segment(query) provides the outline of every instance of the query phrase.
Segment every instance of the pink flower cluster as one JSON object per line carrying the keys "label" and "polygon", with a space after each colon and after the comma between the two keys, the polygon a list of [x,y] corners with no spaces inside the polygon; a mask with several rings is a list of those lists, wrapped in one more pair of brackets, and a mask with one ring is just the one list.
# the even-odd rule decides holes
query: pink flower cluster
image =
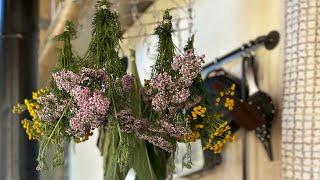
{"label": "pink flower cluster", "polygon": [[163,110],[167,108],[168,108],[169,104],[169,98],[164,92],[160,92],[158,93],[153,97],[152,98],[152,105],[154,110],[159,111]]}
{"label": "pink flower cluster", "polygon": [[179,104],[183,103],[187,100],[190,95],[190,92],[188,88],[184,88],[180,89],[181,90],[175,92],[172,97],[171,102],[176,103],[174,104]]}
{"label": "pink flower cluster", "polygon": [[41,120],[48,121],[54,121],[60,118],[67,104],[67,101],[62,99],[58,99],[52,92],[48,94],[47,95],[41,96],[37,99],[37,104],[38,102],[41,106],[41,109],[37,110],[37,114]]}
{"label": "pink flower cluster", "polygon": [[[74,135],[79,137],[83,136],[92,129],[96,128],[104,124],[109,106],[110,104],[109,99],[102,94],[107,86],[106,75],[105,71],[101,69],[96,70],[87,68],[82,68],[79,73],[75,73],[71,71],[62,70],[62,71],[53,74],[53,78],[59,90],[65,90],[74,100],[69,107],[71,111],[74,115],[69,122],[71,129]],[[91,90],[88,86],[98,82],[100,86],[99,88]]]}
{"label": "pink flower cluster", "polygon": [[121,80],[122,86],[123,91],[128,92],[129,92],[133,89],[134,77],[133,75],[129,75],[127,74],[123,76]]}
{"label": "pink flower cluster", "polygon": [[173,145],[159,134],[161,133],[165,133],[173,137],[181,137],[185,131],[183,127],[181,127],[175,128],[174,125],[168,122],[164,121],[159,124],[159,127],[155,128],[151,128],[151,126],[150,121],[140,118],[136,118],[131,114],[131,110],[123,110],[119,113],[119,117],[122,131],[126,132],[127,133],[133,133],[138,137],[147,141],[152,144],[161,148],[171,153],[173,149]]}
{"label": "pink flower cluster", "polygon": [[97,128],[104,124],[107,112],[109,108],[110,103],[107,97],[103,96],[100,92],[96,91],[92,94],[87,87],[83,87],[85,88],[76,88],[79,90],[75,90],[72,94],[72,96],[76,99],[75,106],[71,109],[74,114],[74,115],[70,120],[70,126],[75,135],[80,137],[86,134],[86,132],[90,131],[92,129]]}
{"label": "pink flower cluster", "polygon": [[174,82],[172,81],[172,77],[168,74],[165,72],[164,73],[160,73],[155,75],[151,80],[151,84],[150,84],[151,86],[159,91],[163,91],[167,88],[168,90],[168,88],[172,88],[174,86]]}
{"label": "pink flower cluster", "polygon": [[184,52],[186,53],[182,55],[178,55],[173,58],[173,62],[172,65],[171,65],[174,70],[178,70],[181,75],[181,81],[185,82],[186,87],[187,86],[190,86],[195,78],[197,77],[201,70],[201,67],[204,62],[205,55],[197,56],[195,55],[193,50],[191,51]]}
{"label": "pink flower cluster", "polygon": [[100,69],[82,68],[79,73],[75,73],[71,71],[63,70],[59,72],[53,73],[52,76],[59,90],[64,90],[69,93],[71,92],[75,85],[84,84],[89,82],[86,81],[98,80],[96,81],[100,82],[101,90],[105,89],[107,85],[107,75],[105,70],[104,69]]}
{"label": "pink flower cluster", "polygon": [[154,89],[156,89],[157,93],[156,94],[152,96],[152,98],[151,102],[153,107],[155,111],[160,111],[164,110],[169,107],[170,103],[178,104],[183,103],[187,100],[190,95],[189,89],[184,87],[184,85],[181,81],[177,80],[173,81],[171,76],[164,72],[165,73],[156,74],[151,80],[150,86]]}
{"label": "pink flower cluster", "polygon": [[57,72],[52,74],[52,76],[59,90],[64,90],[69,93],[70,93],[71,89],[73,89],[75,85],[80,83],[81,81],[79,75],[71,71],[61,70],[63,71]]}
{"label": "pink flower cluster", "polygon": [[166,72],[162,73],[155,74],[155,76],[151,79],[150,84],[151,88],[156,90],[156,94],[148,94],[152,96],[151,101],[154,110],[158,111],[162,111],[168,108],[172,110],[172,105],[169,104],[173,102],[173,106],[175,106],[186,102],[190,96],[190,91],[189,89],[192,84],[194,79],[198,76],[201,70],[201,67],[204,62],[204,55],[200,56],[196,56],[193,51],[189,51],[182,55],[175,56],[171,65],[172,69],[178,71],[180,75],[173,77]]}
{"label": "pink flower cluster", "polygon": [[187,129],[182,126],[178,126],[173,124],[168,121],[162,120],[161,122],[160,120],[160,125],[163,130],[169,135],[172,137],[176,138],[180,138],[187,134]]}

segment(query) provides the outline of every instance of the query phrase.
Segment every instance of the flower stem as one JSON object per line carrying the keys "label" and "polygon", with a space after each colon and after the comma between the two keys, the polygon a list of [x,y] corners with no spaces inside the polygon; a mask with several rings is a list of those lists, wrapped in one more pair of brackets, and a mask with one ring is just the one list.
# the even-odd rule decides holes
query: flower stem
{"label": "flower stem", "polygon": [[47,146],[51,139],[54,134],[54,133],[58,126],[65,114],[67,110],[68,106],[69,106],[72,99],[70,97],[70,99],[62,114],[59,119],[52,131],[48,138],[48,140],[44,143],[43,148],[41,145],[41,151],[39,155],[39,157],[42,157],[44,153],[46,148],[47,148]]}

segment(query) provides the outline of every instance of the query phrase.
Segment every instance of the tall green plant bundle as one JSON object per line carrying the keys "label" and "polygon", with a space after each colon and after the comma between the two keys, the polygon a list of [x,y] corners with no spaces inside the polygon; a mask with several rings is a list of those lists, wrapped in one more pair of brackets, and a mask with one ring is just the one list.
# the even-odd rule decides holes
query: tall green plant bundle
{"label": "tall green plant bundle", "polygon": [[137,80],[139,77],[135,75],[134,87],[129,95],[125,95],[120,91],[116,91],[121,89],[121,79],[125,74],[125,68],[123,67],[118,54],[119,43],[122,37],[119,19],[117,14],[111,11],[109,1],[103,0],[98,2],[92,24],[93,28],[92,39],[89,45],[87,56],[86,55],[85,60],[90,66],[101,68],[105,68],[109,77],[111,80],[107,93],[111,99],[111,111],[113,112],[109,119],[113,119],[111,127],[100,127],[99,134],[98,146],[104,158],[105,174],[105,179],[124,179],[129,169],[132,168],[136,171],[137,179],[156,179],[154,172],[150,164],[148,153],[144,140],[141,140],[133,134],[128,133],[124,133],[121,131],[118,117],[119,113],[122,109],[130,108],[135,116],[140,116],[141,112],[139,112],[140,106],[139,100],[140,96],[139,91],[140,85]]}
{"label": "tall green plant bundle", "polygon": [[118,51],[119,45],[122,35],[120,24],[117,13],[110,10],[111,4],[106,0],[98,1],[92,24],[93,29],[92,32],[92,38],[90,42],[89,47],[87,54],[85,58],[88,63],[92,66],[99,68],[105,68],[109,75],[117,77],[121,77],[125,74],[125,70],[121,63],[120,59],[118,56]]}

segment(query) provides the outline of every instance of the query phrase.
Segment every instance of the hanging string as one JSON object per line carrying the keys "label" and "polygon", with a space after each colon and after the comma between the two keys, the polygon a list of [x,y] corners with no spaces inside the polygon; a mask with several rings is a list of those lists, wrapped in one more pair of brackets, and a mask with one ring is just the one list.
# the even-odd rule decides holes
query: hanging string
{"label": "hanging string", "polygon": [[189,37],[190,37],[194,34],[193,29],[193,9],[194,1],[190,0],[188,2],[188,14],[189,20],[188,18],[189,22],[188,20],[189,32]]}
{"label": "hanging string", "polygon": [[[182,48],[183,44],[182,46],[183,42],[182,44],[182,38],[181,31],[177,31],[178,45],[179,48]],[[175,28],[178,29],[180,28],[180,24],[181,20],[180,18],[177,18],[177,20],[175,24]]]}

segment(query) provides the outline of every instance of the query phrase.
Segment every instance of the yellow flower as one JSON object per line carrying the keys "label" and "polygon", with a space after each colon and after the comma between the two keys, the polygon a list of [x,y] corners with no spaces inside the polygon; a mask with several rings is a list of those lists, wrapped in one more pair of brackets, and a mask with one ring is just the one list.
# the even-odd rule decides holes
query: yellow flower
{"label": "yellow flower", "polygon": [[44,127],[40,120],[38,119],[36,119],[32,121],[30,121],[26,119],[25,119],[21,121],[21,122],[28,136],[29,140],[35,140],[40,138],[44,133]]}
{"label": "yellow flower", "polygon": [[232,135],[231,135],[229,139],[229,142],[232,143],[233,143],[236,137],[236,134]]}
{"label": "yellow flower", "polygon": [[226,143],[229,141],[230,143],[234,141],[235,137],[236,136],[232,135],[230,129],[231,129],[227,122],[221,122],[223,123],[219,123],[219,124],[215,129],[210,135],[207,140],[203,149],[205,150],[209,150],[216,154],[221,153]]}
{"label": "yellow flower", "polygon": [[32,93],[32,98],[35,100],[39,99],[37,98],[41,96],[42,96],[48,92],[47,88],[43,88],[45,89],[40,89],[37,91]]}
{"label": "yellow flower", "polygon": [[182,142],[185,140],[188,142],[193,142],[199,139],[200,137],[200,132],[194,131],[196,132],[192,132],[184,136],[179,138],[179,141]]}
{"label": "yellow flower", "polygon": [[234,90],[235,90],[235,84],[232,84],[231,88],[229,89]]}
{"label": "yellow flower", "polygon": [[25,99],[24,102],[27,107],[29,104],[29,100],[27,99]]}
{"label": "yellow flower", "polygon": [[202,129],[204,126],[202,124],[198,124],[194,126],[198,129]]}
{"label": "yellow flower", "polygon": [[37,98],[38,100],[38,94],[36,92],[32,92],[32,98],[36,100]]}
{"label": "yellow flower", "polygon": [[205,117],[205,114],[207,110],[205,107],[199,106],[195,106],[197,107],[194,107],[191,113],[191,114],[193,118],[193,119],[197,119],[198,116],[203,117]]}
{"label": "yellow flower", "polygon": [[12,109],[12,113],[20,114],[26,110],[26,106],[22,104],[16,104],[18,105],[14,105]]}
{"label": "yellow flower", "polygon": [[39,119],[36,111],[40,108],[40,105],[35,100],[42,95],[47,92],[46,90],[42,89],[36,92],[33,92],[32,97],[33,95],[33,99],[30,100],[26,99],[24,101],[25,106],[29,114],[32,118],[32,121],[25,119],[21,122],[30,140],[36,140],[40,139],[43,134],[44,136],[44,126],[43,122]]}
{"label": "yellow flower", "polygon": [[230,110],[233,110],[234,104],[234,100],[229,98],[226,98],[226,100],[224,106]]}

